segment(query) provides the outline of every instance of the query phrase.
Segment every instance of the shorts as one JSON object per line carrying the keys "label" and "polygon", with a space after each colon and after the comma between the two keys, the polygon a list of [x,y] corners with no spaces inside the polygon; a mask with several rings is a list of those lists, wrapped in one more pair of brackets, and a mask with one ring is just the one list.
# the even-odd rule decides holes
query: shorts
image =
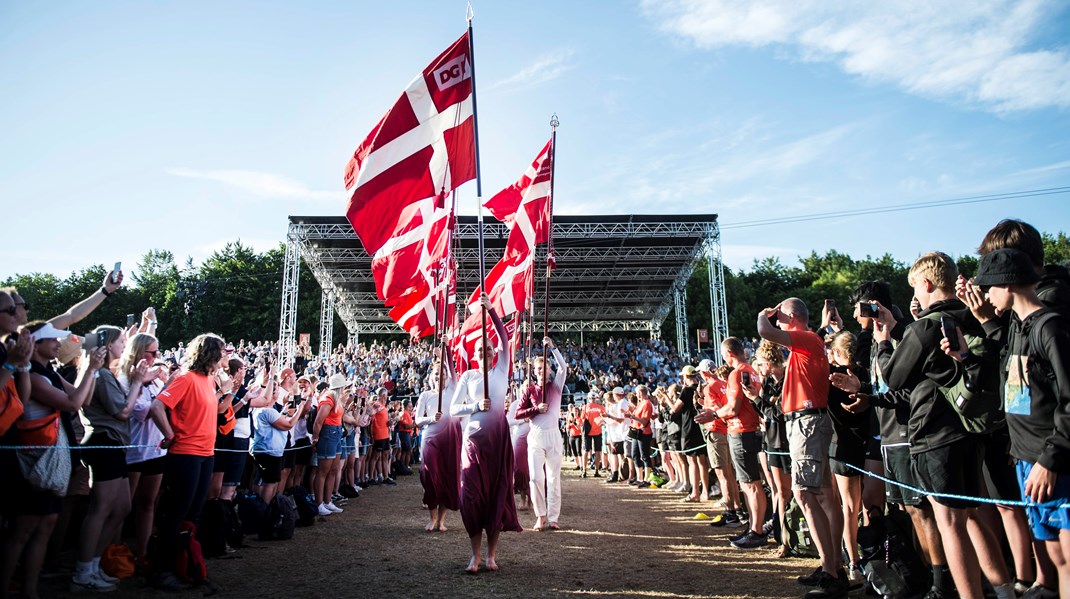
{"label": "shorts", "polygon": [[601,435],[586,435],[584,438],[584,452],[591,452],[600,453],[602,450],[602,440]]}
{"label": "shorts", "polygon": [[162,475],[164,471],[165,455],[157,458],[129,464],[127,466],[128,472],[137,472],[144,476]]}
{"label": "shorts", "polygon": [[295,445],[288,445],[284,451],[281,468],[285,470],[292,469],[296,466],[296,457]]}
{"label": "shorts", "polygon": [[1014,462],[1010,455],[1010,438],[1008,428],[1004,428],[977,438],[983,452],[983,470],[988,496],[993,499],[1009,501],[1020,501],[1022,496]]}
{"label": "shorts", "polygon": [[374,441],[372,445],[373,451],[379,453],[386,452],[390,451],[390,441],[388,437],[384,439],[379,439]]}
{"label": "shorts", "polygon": [[[978,445],[973,438],[964,438],[949,445],[911,455],[912,468],[920,488],[934,493],[981,497],[982,489],[981,457]],[[965,509],[979,506],[981,502],[968,500],[933,496],[932,500],[951,509]]]}
{"label": "shorts", "polygon": [[866,452],[866,439],[849,438],[845,435],[840,437],[840,442],[831,444],[829,449],[831,470],[833,474],[843,477],[855,477],[860,476],[865,468]]}
{"label": "shorts", "polygon": [[731,456],[727,434],[723,433],[708,431],[706,437],[706,444],[707,454],[710,464],[713,469],[721,469],[731,464]]}
{"label": "shorts", "polygon": [[358,448],[358,455],[361,457],[365,456],[371,446],[371,440],[368,434],[362,429],[359,437]]}
{"label": "shorts", "polygon": [[[1057,474],[1054,492],[1052,498],[1042,504],[1025,508],[1034,538],[1039,541],[1057,541],[1059,537],[1059,530],[1070,530],[1070,508],[1059,507],[1070,502],[1070,475],[1064,474]],[[1025,482],[1034,465],[1023,460],[1018,460],[1016,470],[1021,496],[1025,495]]]}
{"label": "shorts", "polygon": [[609,453],[612,455],[625,455],[624,446],[624,442],[619,441],[617,442],[613,442],[609,444]]}
{"label": "shorts", "polygon": [[412,434],[409,432],[399,432],[398,435],[399,443],[401,451],[411,451],[413,447],[412,442]]}
{"label": "shorts", "polygon": [[790,414],[786,416],[788,430],[789,450],[792,463],[792,488],[817,490],[831,485],[828,465],[828,453],[833,431],[830,416],[826,413],[818,413],[792,418]]}
{"label": "shorts", "polygon": [[760,431],[752,431],[743,433],[731,433],[727,435],[732,464],[735,470],[736,480],[740,483],[760,482],[762,478],[761,474],[762,470],[759,457],[761,451],[762,435]]}
{"label": "shorts", "polygon": [[885,484],[886,502],[909,506],[921,506],[927,501],[924,495],[914,490],[919,486],[911,466],[909,446],[903,445],[883,446],[881,451],[884,455],[883,463],[885,472],[885,477],[906,486],[889,483]]}
{"label": "shorts", "polygon": [[244,438],[234,438],[229,445],[231,450],[221,452],[217,449],[212,472],[223,472],[223,486],[239,486],[244,468],[250,439]]}
{"label": "shorts", "polygon": [[0,451],[0,476],[5,482],[4,492],[0,494],[0,509],[5,517],[18,515],[41,516],[60,514],[62,510],[63,498],[48,491],[39,490],[28,483],[23,476],[14,451]]}
{"label": "shorts", "polygon": [[340,454],[340,446],[342,435],[342,427],[337,425],[323,425],[320,431],[316,447],[316,456],[318,460],[326,460],[333,459]]}
{"label": "shorts", "polygon": [[350,455],[356,454],[356,430],[351,430],[353,431],[344,432],[341,445],[341,459],[347,460]]}
{"label": "shorts", "polygon": [[293,462],[292,466],[307,466],[311,465],[313,456],[313,450],[311,441],[307,436],[302,438],[297,439],[292,449],[288,452],[292,457]]}
{"label": "shorts", "polygon": [[264,484],[272,484],[280,482],[283,460],[282,456],[274,456],[264,453],[253,453],[253,459],[260,471],[261,479]]}
{"label": "shorts", "polygon": [[866,441],[866,460],[870,460],[878,462],[882,461],[881,442],[880,435],[868,437]]}
{"label": "shorts", "polygon": [[776,468],[785,472],[791,472],[791,462],[790,455],[787,451],[780,449],[776,449],[774,450],[766,450],[767,461],[770,468]]}
{"label": "shorts", "polygon": [[126,462],[126,450],[119,447],[120,443],[99,432],[95,432],[83,444],[88,447],[101,447],[94,449],[84,448],[80,450],[81,461],[90,469],[93,482],[99,482],[127,478],[128,474],[128,468]]}

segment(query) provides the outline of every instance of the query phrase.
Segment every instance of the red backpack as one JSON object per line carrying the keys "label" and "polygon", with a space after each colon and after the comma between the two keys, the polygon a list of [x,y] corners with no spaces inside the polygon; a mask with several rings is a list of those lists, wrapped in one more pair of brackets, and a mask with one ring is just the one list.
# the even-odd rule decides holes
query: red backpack
{"label": "red backpack", "polygon": [[184,521],[180,524],[179,533],[179,549],[176,564],[176,574],[182,581],[195,584],[204,582],[207,578],[207,567],[200,543],[196,538],[196,527],[192,522]]}

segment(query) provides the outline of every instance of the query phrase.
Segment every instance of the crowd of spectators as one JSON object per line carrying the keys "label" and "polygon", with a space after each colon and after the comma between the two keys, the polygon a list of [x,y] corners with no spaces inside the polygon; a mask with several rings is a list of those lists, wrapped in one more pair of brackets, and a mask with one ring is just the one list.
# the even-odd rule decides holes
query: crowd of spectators
{"label": "crowd of spectators", "polygon": [[[669,489],[714,514],[710,526],[732,529],[726,542],[743,551],[772,546],[784,558],[812,549],[822,561],[813,574],[799,578],[809,597],[841,597],[864,581],[880,582],[890,569],[867,566],[898,559],[894,575],[924,597],[981,597],[984,588],[1001,599],[1070,596],[1070,425],[1066,351],[1070,351],[1070,279],[1065,268],[1044,265],[1040,235],[1026,223],[1004,220],[983,239],[979,272],[973,281],[958,276],[954,261],[937,251],[922,255],[909,272],[914,299],[905,311],[892,304],[888,283],[870,280],[853,291],[848,322],[832,301],[813,307],[796,298],[776,299],[756,317],[760,340],[725,339],[716,357],[681,357],[660,339],[615,338],[595,343],[558,342],[568,367],[559,423],[567,454],[581,477],[635,487]],[[68,332],[121,285],[122,273],[109,273],[98,292],[51,320],[30,320],[24,299],[13,288],[0,291],[2,445],[20,450],[0,452],[3,475],[15,488],[3,495],[4,539],[0,594],[8,594],[21,567],[21,596],[35,597],[41,568],[67,550],[74,551],[72,590],[107,591],[121,583],[99,564],[112,544],[128,541],[142,573],[162,589],[185,586],[174,571],[175,553],[207,501],[274,503],[279,495],[310,497],[318,520],[328,522],[369,486],[391,486],[419,460],[419,428],[413,423],[412,401],[428,384],[434,353],[431,343],[379,342],[344,345],[320,359],[303,347],[293,367],[278,368],[273,342],[229,342],[209,333],[166,351],[158,346],[156,313],[149,307],[131,327],[100,326],[78,337]],[[908,556],[894,554],[890,540],[898,526],[922,571],[908,572]],[[532,374],[521,357],[511,373],[519,394]],[[883,546],[863,534],[879,528]]]}

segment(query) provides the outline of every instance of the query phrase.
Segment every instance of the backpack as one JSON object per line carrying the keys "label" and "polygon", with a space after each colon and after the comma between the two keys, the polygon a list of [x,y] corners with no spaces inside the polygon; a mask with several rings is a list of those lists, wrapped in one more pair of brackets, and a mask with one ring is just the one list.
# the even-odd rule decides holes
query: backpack
{"label": "backpack", "polygon": [[216,498],[206,501],[203,507],[198,535],[205,558],[212,558],[221,556],[225,554],[227,545],[234,547],[241,547],[243,542],[243,533],[240,521],[230,501]]}
{"label": "backpack", "polygon": [[305,527],[314,525],[318,512],[318,507],[314,496],[307,488],[302,485],[298,485],[286,491],[286,494],[293,498],[297,512],[297,518],[295,525],[301,527]]}
{"label": "backpack", "polygon": [[1054,384],[1056,380],[1052,368],[1050,361],[1046,357],[1040,357],[1036,349],[1042,346],[1039,337],[1040,332],[1048,321],[1061,315],[1055,311],[1050,311],[1038,317],[1036,321],[1032,324],[1028,337],[1028,353],[1029,375],[1039,375],[1044,377],[1046,381]]}
{"label": "backpack", "polygon": [[931,312],[923,317],[939,324],[942,316],[948,317],[960,328],[967,345],[966,349],[982,362],[975,380],[970,380],[966,375],[965,368],[959,367],[954,380],[948,386],[936,385],[937,389],[957,414],[967,432],[974,433],[988,433],[997,428],[1004,420],[1001,394],[1000,367],[999,352],[988,343],[985,336],[963,329],[960,323],[947,313],[939,312]]}
{"label": "backpack", "polygon": [[820,557],[810,534],[809,527],[801,507],[793,497],[786,510],[785,519],[785,531],[786,543],[793,556],[797,557],[812,558]]}
{"label": "backpack", "polygon": [[914,546],[913,525],[909,516],[902,510],[889,507],[886,514],[876,506],[868,509],[871,525],[859,527],[858,534],[861,562],[868,586],[877,596],[892,599],[912,597],[928,588],[930,570],[921,560]]}
{"label": "backpack", "polygon": [[262,521],[258,539],[263,541],[292,539],[298,514],[294,499],[284,493],[278,493],[268,507],[266,518]]}
{"label": "backpack", "polygon": [[207,579],[207,567],[201,545],[197,539],[196,527],[192,522],[184,521],[180,524],[179,532],[178,549],[175,572],[179,579],[185,582],[197,584],[202,583]]}
{"label": "backpack", "polygon": [[247,492],[241,499],[238,505],[238,511],[241,528],[243,534],[256,534],[260,532],[263,523],[267,516],[268,510],[268,506],[258,494],[251,492]]}

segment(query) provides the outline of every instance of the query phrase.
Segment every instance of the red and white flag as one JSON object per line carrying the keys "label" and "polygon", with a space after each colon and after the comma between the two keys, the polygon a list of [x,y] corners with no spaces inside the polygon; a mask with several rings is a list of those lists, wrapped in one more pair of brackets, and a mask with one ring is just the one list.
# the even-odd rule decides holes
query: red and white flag
{"label": "red and white flag", "polygon": [[517,182],[499,192],[484,203],[485,207],[500,221],[508,225],[510,229],[510,237],[507,244],[505,254],[522,253],[538,244],[547,242],[551,225],[550,200],[552,177],[552,140],[547,143],[533,162]]}
{"label": "red and white flag", "polygon": [[373,268],[380,297],[386,300],[396,300],[407,284],[411,287],[418,284],[419,269],[427,264],[423,257],[433,254],[437,239],[432,239],[433,232],[444,225],[437,208],[445,194],[475,177],[473,101],[468,36],[466,32],[417,76],[356,150],[346,166],[344,178],[346,189],[350,196],[346,214],[366,250],[379,264]]}
{"label": "red and white flag", "polygon": [[451,211],[436,198],[431,198],[409,205],[403,210],[399,230],[372,257],[371,266],[378,296],[389,306],[397,304],[420,288],[434,286],[431,270],[443,262],[447,254],[449,234],[453,224]]}
{"label": "red and white flag", "polygon": [[[481,309],[477,308],[469,314],[462,326],[453,348],[456,361],[460,372],[471,368],[476,359],[477,351],[477,344],[482,336],[481,330],[482,316]],[[486,334],[488,347],[496,348],[499,342],[497,333],[488,313]],[[518,325],[519,319],[515,318],[504,323],[507,336],[512,337]]]}
{"label": "red and white flag", "polygon": [[[451,327],[456,314],[456,274],[453,270],[449,286],[444,281],[433,287],[422,281],[419,285],[408,292],[389,311],[390,317],[413,338],[424,337],[435,333],[437,316],[439,327]],[[445,311],[445,320],[441,317],[439,311]],[[448,288],[448,293],[443,294]]]}
{"label": "red and white flag", "polygon": [[[530,251],[524,254],[516,253],[504,255],[487,274],[485,283],[488,290],[488,298],[495,311],[504,318],[525,309],[527,305],[529,286],[529,279],[534,275],[534,252]],[[478,311],[481,287],[476,287],[468,301],[469,310]]]}

